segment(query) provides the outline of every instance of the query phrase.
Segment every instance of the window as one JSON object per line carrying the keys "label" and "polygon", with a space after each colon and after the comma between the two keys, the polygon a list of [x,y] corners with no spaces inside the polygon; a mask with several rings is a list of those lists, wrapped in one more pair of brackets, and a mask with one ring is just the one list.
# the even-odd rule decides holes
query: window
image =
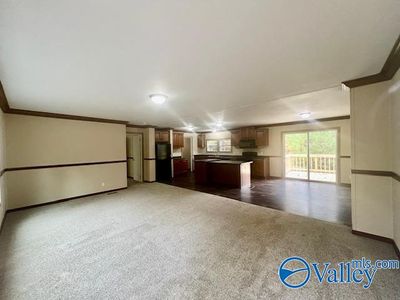
{"label": "window", "polygon": [[209,152],[215,153],[220,152],[232,152],[231,139],[221,139],[217,140],[206,140],[206,151]]}
{"label": "window", "polygon": [[220,139],[219,142],[219,152],[232,152],[231,141],[231,139]]}
{"label": "window", "polygon": [[206,140],[206,151],[209,152],[218,152],[218,140]]}

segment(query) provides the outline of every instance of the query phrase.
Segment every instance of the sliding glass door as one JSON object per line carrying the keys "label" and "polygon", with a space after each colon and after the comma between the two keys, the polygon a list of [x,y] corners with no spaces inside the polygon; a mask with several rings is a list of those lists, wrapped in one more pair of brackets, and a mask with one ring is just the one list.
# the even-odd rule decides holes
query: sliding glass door
{"label": "sliding glass door", "polygon": [[308,176],[308,132],[297,132],[295,133],[287,133],[283,136],[285,136],[285,177],[291,178],[302,179],[309,179]]}
{"label": "sliding glass door", "polygon": [[295,132],[284,133],[285,177],[310,180],[315,181],[336,182],[337,174],[337,129],[332,129],[330,130]]}

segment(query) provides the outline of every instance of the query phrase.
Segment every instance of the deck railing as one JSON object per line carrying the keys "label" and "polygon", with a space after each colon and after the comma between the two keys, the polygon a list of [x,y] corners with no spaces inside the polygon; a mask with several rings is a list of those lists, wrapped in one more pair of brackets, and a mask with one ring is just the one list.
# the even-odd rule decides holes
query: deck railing
{"label": "deck railing", "polygon": [[[336,155],[318,154],[310,154],[310,172],[321,173],[336,173]],[[307,164],[308,158],[306,154],[303,155],[299,154],[286,154],[286,171],[303,171],[307,172],[308,168]]]}

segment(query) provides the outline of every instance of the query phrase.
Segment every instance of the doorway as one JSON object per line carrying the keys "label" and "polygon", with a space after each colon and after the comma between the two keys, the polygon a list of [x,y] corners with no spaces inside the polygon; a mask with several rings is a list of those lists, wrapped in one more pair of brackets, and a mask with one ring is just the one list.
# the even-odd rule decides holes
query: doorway
{"label": "doorway", "polygon": [[311,181],[333,182],[337,183],[338,167],[338,129],[328,129],[326,130],[318,130],[295,132],[288,132],[283,134],[284,150],[284,173],[286,178],[299,179]]}
{"label": "doorway", "polygon": [[186,159],[188,160],[189,168],[190,172],[193,172],[193,137],[185,137],[184,140],[184,146],[182,150],[182,158]]}
{"label": "doorway", "polygon": [[142,182],[143,180],[143,156],[142,158],[143,152],[143,138],[142,134],[138,133],[128,133],[126,138],[127,168],[127,176],[135,181]]}

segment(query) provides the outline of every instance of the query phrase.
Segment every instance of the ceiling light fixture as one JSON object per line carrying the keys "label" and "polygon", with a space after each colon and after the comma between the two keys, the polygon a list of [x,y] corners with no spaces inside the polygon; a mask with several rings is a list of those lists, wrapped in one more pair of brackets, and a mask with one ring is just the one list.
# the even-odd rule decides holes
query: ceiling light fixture
{"label": "ceiling light fixture", "polygon": [[311,113],[309,112],[301,112],[303,113],[299,113],[299,116],[304,119],[306,119],[310,117],[311,115]]}
{"label": "ceiling light fixture", "polygon": [[190,131],[194,131],[194,127],[192,125],[188,125],[190,126],[187,126],[187,129]]}
{"label": "ceiling light fixture", "polygon": [[223,126],[223,122],[222,121],[219,121],[216,123],[216,127],[221,128]]}
{"label": "ceiling light fixture", "polygon": [[152,101],[157,104],[161,104],[165,102],[166,101],[168,97],[166,95],[160,94],[152,94],[149,96]]}

